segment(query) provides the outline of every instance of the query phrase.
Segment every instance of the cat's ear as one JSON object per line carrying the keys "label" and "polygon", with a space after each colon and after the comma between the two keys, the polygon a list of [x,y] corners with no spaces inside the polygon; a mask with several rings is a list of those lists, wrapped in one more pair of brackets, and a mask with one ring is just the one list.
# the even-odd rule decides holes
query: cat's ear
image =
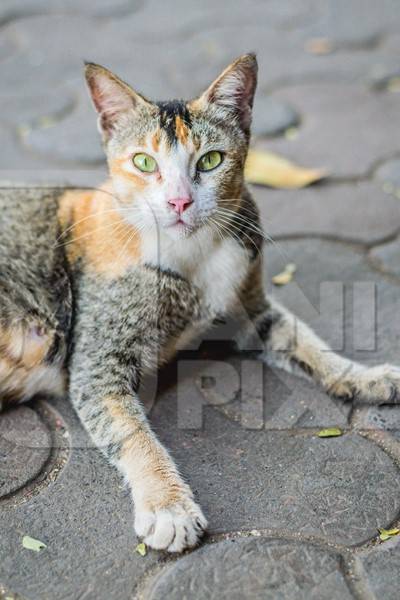
{"label": "cat's ear", "polygon": [[258,69],[257,60],[255,54],[251,53],[240,57],[227,67],[222,73],[195,102],[201,105],[213,103],[230,112],[238,118],[242,127],[246,132],[250,128],[253,103],[257,82],[257,73]]}
{"label": "cat's ear", "polygon": [[92,100],[99,117],[99,128],[106,142],[111,136],[115,125],[121,116],[123,114],[133,110],[141,104],[152,104],[142,96],[136,92],[128,85],[107,69],[99,65],[92,63],[85,63],[85,75]]}

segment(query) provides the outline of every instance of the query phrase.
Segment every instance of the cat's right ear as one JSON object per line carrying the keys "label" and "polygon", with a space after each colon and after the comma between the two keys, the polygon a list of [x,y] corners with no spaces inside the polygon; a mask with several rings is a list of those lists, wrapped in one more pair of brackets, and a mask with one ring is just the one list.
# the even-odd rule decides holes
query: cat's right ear
{"label": "cat's right ear", "polygon": [[115,126],[122,115],[128,112],[132,112],[141,104],[150,104],[145,98],[136,92],[128,85],[107,69],[94,63],[85,63],[85,76],[92,100],[96,110],[99,116],[98,125],[104,141],[107,142],[112,135]]}

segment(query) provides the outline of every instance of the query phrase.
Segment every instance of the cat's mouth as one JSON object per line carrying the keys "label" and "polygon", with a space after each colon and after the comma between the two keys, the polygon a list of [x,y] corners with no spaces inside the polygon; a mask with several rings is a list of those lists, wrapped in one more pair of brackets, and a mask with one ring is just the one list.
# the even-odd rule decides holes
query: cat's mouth
{"label": "cat's mouth", "polygon": [[178,234],[179,237],[184,236],[189,236],[195,229],[194,223],[189,223],[180,217],[172,223],[168,225],[167,229],[174,235]]}

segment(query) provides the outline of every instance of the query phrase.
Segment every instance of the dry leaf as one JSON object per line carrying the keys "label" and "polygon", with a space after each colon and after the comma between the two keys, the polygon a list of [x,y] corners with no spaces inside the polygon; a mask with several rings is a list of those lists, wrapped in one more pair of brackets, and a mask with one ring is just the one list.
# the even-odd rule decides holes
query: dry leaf
{"label": "dry leaf", "polygon": [[308,53],[316,55],[325,55],[329,54],[334,50],[333,45],[331,41],[327,38],[312,38],[305,43],[305,49]]}
{"label": "dry leaf", "polygon": [[334,437],[341,436],[343,433],[341,429],[333,427],[334,428],[329,428],[323,429],[318,432],[317,436],[322,438],[329,437]]}
{"label": "dry leaf", "polygon": [[136,547],[135,551],[143,557],[146,556],[147,552],[147,548],[145,544],[143,543],[139,543]]}
{"label": "dry leaf", "polygon": [[400,533],[400,529],[396,528],[390,529],[391,530],[386,530],[383,528],[378,528],[380,540],[385,541],[391,538],[392,537],[396,536]]}
{"label": "dry leaf", "polygon": [[37,552],[39,552],[48,546],[39,540],[33,538],[29,536],[24,536],[22,540],[22,544],[24,548]]}
{"label": "dry leaf", "polygon": [[388,81],[387,86],[387,90],[391,92],[400,92],[400,77],[393,77]]}
{"label": "dry leaf", "polygon": [[256,184],[269,186],[274,188],[291,189],[302,188],[326,176],[326,172],[320,169],[308,169],[300,167],[280,156],[269,152],[256,150],[253,149],[249,151],[245,168],[245,176],[248,182]]}
{"label": "dry leaf", "polygon": [[294,263],[288,263],[284,268],[282,272],[272,277],[272,282],[274,285],[281,286],[285,285],[292,281],[294,273],[295,273],[297,268]]}

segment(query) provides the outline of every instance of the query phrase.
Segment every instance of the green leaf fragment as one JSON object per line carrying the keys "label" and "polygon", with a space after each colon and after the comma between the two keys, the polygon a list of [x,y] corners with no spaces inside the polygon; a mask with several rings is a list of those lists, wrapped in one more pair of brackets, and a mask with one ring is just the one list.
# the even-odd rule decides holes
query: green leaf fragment
{"label": "green leaf fragment", "polygon": [[396,528],[390,529],[391,530],[386,530],[383,528],[378,528],[380,540],[385,541],[391,538],[392,537],[396,536],[400,533],[400,529]]}
{"label": "green leaf fragment", "polygon": [[336,428],[335,427],[331,428],[328,428],[320,430],[317,434],[317,436],[322,438],[329,437],[335,437],[340,436],[344,433],[343,432],[340,428]]}
{"label": "green leaf fragment", "polygon": [[145,544],[143,543],[139,543],[136,547],[135,551],[143,557],[146,556],[147,552],[147,548]]}
{"label": "green leaf fragment", "polygon": [[37,552],[40,552],[42,549],[47,548],[46,544],[45,544],[39,540],[33,538],[29,536],[24,536],[22,540],[22,544],[24,548]]}

